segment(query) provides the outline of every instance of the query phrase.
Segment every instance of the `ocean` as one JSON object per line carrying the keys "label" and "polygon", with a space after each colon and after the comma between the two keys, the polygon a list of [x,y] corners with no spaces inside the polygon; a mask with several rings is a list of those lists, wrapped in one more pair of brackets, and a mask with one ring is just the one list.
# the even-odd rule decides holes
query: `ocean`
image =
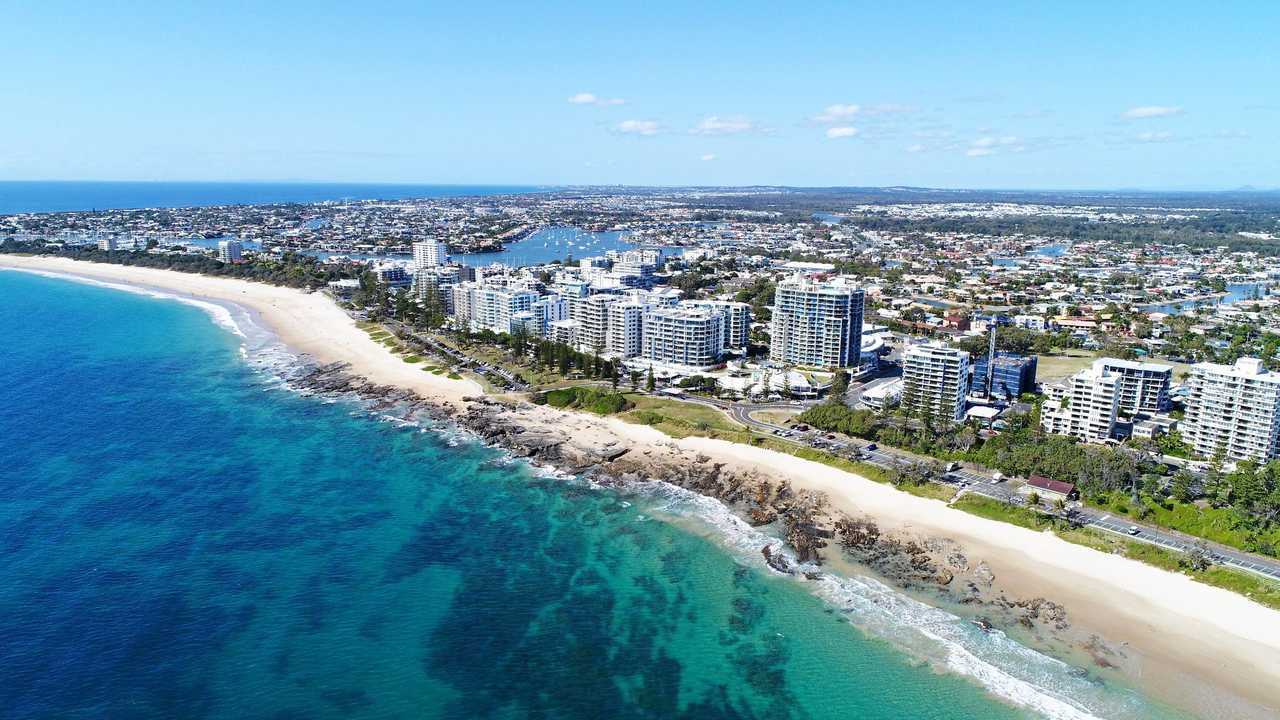
{"label": "ocean", "polygon": [[0,181],[0,214],[31,213],[147,208],[167,208],[241,204],[302,203],[354,199],[390,200],[429,197],[479,196],[531,192],[549,189],[545,187],[510,185],[459,185],[251,182],[124,182],[58,181]]}
{"label": "ocean", "polygon": [[653,482],[609,490],[517,462],[455,430],[375,412],[355,401],[299,394],[281,379],[297,361],[241,309],[0,269],[0,619],[0,718],[632,718],[938,720],[1037,718],[1174,718],[1131,689],[1088,683],[1074,669],[861,577],[806,583],[769,571],[758,552],[765,538],[714,501]]}

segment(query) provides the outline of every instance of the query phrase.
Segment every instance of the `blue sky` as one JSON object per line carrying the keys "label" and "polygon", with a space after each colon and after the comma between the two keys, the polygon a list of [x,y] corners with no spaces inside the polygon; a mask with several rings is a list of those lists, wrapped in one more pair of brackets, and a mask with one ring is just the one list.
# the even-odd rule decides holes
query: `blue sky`
{"label": "blue sky", "polygon": [[5,70],[0,71],[0,179],[285,180],[452,183],[896,185],[959,187],[1212,189],[1280,185],[1280,2],[883,3],[376,3],[155,3],[122,1],[110,3],[6,3]]}

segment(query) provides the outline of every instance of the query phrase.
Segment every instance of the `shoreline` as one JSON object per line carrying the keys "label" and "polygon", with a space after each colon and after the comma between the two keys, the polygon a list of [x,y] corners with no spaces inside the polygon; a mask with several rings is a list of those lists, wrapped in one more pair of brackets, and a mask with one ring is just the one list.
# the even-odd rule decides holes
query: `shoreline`
{"label": "shoreline", "polygon": [[[511,408],[510,417],[570,434],[577,442],[594,447],[617,447],[635,459],[642,455],[669,455],[673,461],[698,456],[743,474],[785,479],[796,489],[825,494],[833,508],[843,514],[872,517],[886,529],[946,538],[989,565],[1002,590],[1020,597],[1046,596],[1066,606],[1073,622],[1142,657],[1137,681],[1178,705],[1206,702],[1186,695],[1200,691],[1187,679],[1200,680],[1254,703],[1261,716],[1280,710],[1280,614],[1232,593],[1195,582],[1189,578],[1066,542],[1054,536],[980,518],[947,508],[944,503],[903,493],[838,469],[759,448],[706,438],[673,439],[650,427],[530,405]],[[482,389],[475,383],[432,374],[389,353],[364,332],[325,295],[243,281],[144,268],[78,262],[66,259],[0,255],[0,267],[57,273],[181,293],[197,299],[233,303],[254,312],[287,345],[323,363],[346,363],[353,373],[373,383],[410,390],[454,414],[469,410]],[[1234,708],[1217,706],[1218,717],[1248,717]]]}

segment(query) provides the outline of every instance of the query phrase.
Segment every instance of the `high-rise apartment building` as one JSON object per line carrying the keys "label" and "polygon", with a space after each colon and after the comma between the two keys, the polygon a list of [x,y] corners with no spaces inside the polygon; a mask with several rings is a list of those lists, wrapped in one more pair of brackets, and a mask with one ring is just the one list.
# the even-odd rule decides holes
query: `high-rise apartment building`
{"label": "high-rise apartment building", "polygon": [[1095,362],[1120,377],[1119,396],[1119,412],[1130,417],[1137,415],[1153,415],[1168,409],[1173,369],[1170,365],[1123,360],[1112,358],[1101,358]]}
{"label": "high-rise apartment building", "polygon": [[720,365],[724,346],[724,320],[721,312],[679,306],[651,309],[643,315],[642,348],[641,356],[653,367],[673,373],[687,373],[711,369]]}
{"label": "high-rise apartment building", "polygon": [[1076,437],[1088,442],[1101,443],[1113,438],[1119,409],[1123,378],[1121,374],[1111,371],[1104,362],[1095,362],[1090,366],[1061,381],[1044,386],[1046,398],[1041,407],[1041,427],[1045,432]]}
{"label": "high-rise apartment building", "polygon": [[1201,363],[1194,366],[1187,383],[1186,413],[1180,429],[1183,440],[1199,455],[1211,458],[1220,452],[1227,461],[1248,460],[1263,462],[1280,457],[1280,373],[1266,370],[1261,360],[1254,358],[1241,358],[1232,365]]}
{"label": "high-rise apartment building", "polygon": [[415,268],[425,268],[445,265],[448,261],[447,248],[444,242],[433,240],[414,242],[413,247],[413,261]]}
{"label": "high-rise apartment building", "polygon": [[219,260],[224,263],[238,263],[242,261],[243,257],[243,245],[239,240],[227,239],[218,242],[218,248]]}
{"label": "high-rise apartment building", "polygon": [[770,361],[774,363],[816,368],[832,368],[855,367],[859,364],[863,315],[863,291],[843,278],[827,282],[817,282],[802,278],[794,278],[777,283],[771,325]]}
{"label": "high-rise apartment building", "polygon": [[748,303],[726,301],[704,300],[691,300],[680,303],[687,307],[697,308],[720,313],[724,319],[726,348],[741,352],[746,350],[748,344],[752,319],[751,307]]}
{"label": "high-rise apartment building", "polygon": [[965,351],[950,347],[940,342],[931,342],[907,347],[902,357],[903,375],[903,387],[901,397],[901,406],[910,412],[935,418],[958,421],[964,417],[965,405],[965,393],[968,381],[969,354]]}

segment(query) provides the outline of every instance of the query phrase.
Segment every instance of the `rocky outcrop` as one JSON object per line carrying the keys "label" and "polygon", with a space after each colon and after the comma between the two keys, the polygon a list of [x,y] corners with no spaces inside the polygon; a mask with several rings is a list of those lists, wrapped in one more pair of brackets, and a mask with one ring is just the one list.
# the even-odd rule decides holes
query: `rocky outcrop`
{"label": "rocky outcrop", "polygon": [[364,399],[376,412],[398,407],[407,415],[420,414],[458,424],[489,444],[506,449],[509,453],[572,473],[585,475],[604,485],[622,485],[645,481],[662,481],[724,502],[755,526],[774,526],[794,554],[794,562],[773,545],[760,549],[767,565],[777,572],[816,580],[821,574],[802,566],[821,564],[829,541],[834,540],[847,556],[903,589],[933,591],[964,605],[976,605],[1026,627],[1068,628],[1065,608],[1041,597],[1027,600],[991,596],[995,576],[984,561],[972,565],[956,543],[942,538],[917,538],[901,532],[887,533],[871,519],[832,514],[828,500],[821,492],[797,491],[785,480],[779,482],[755,472],[732,471],[702,454],[691,457],[665,442],[651,448],[631,447],[616,440],[596,444],[548,423],[528,421],[534,406],[518,400],[467,397],[461,406],[428,402],[410,391],[378,385],[351,374],[345,364],[337,363],[305,369],[290,380],[295,387],[324,394],[350,394]]}

